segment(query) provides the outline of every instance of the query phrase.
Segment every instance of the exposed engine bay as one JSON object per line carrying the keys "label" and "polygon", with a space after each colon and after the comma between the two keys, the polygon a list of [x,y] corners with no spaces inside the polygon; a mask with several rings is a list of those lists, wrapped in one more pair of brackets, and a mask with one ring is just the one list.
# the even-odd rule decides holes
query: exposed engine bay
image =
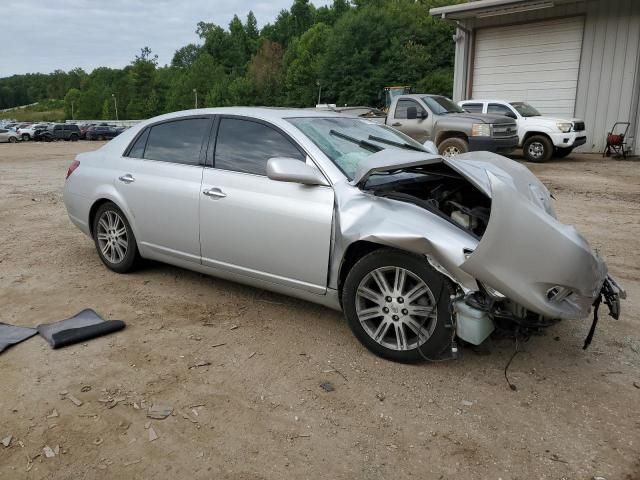
{"label": "exposed engine bay", "polygon": [[365,187],[375,195],[411,203],[426,209],[448,220],[466,230],[478,239],[482,238],[489,221],[491,205],[491,199],[478,190],[470,181],[445,164],[437,164],[404,169],[400,172],[387,172],[370,177]]}

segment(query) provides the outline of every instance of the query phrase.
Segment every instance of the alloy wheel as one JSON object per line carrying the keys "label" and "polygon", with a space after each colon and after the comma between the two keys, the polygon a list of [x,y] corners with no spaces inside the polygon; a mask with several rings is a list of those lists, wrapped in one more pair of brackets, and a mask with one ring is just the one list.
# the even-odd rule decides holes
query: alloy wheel
{"label": "alloy wheel", "polygon": [[356,314],[365,332],[380,345],[393,350],[410,350],[422,346],[432,335],[437,322],[437,310],[435,298],[430,288],[420,277],[405,268],[389,266],[377,268],[366,275],[359,284],[356,294]]}
{"label": "alloy wheel", "polygon": [[448,146],[450,147],[445,148],[443,152],[443,156],[446,157],[452,157],[460,154],[461,153],[458,147],[452,146]]}
{"label": "alloy wheel", "polygon": [[104,258],[113,264],[117,264],[123,261],[126,255],[129,245],[129,241],[125,224],[123,220],[119,214],[112,210],[105,210],[99,219],[96,233],[99,247]]}
{"label": "alloy wheel", "polygon": [[544,155],[544,149],[545,149],[544,145],[540,142],[533,142],[529,145],[528,150],[529,156],[536,159],[542,158]]}

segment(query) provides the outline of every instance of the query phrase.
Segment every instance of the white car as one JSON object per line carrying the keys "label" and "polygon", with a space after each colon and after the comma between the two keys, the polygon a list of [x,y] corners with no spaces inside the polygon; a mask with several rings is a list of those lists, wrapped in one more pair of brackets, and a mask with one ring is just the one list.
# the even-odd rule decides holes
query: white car
{"label": "white car", "polygon": [[15,143],[21,138],[18,135],[15,130],[4,128],[0,128],[0,143],[4,142]]}
{"label": "white car", "polygon": [[578,119],[565,119],[542,116],[534,107],[525,102],[508,102],[501,100],[466,100],[457,103],[468,113],[487,113],[504,115],[515,119],[518,127],[519,147],[523,148],[523,154],[528,161],[537,162],[543,162],[549,160],[552,155],[558,158],[566,157],[575,148],[586,143],[586,136],[584,120]]}
{"label": "white car", "polygon": [[23,141],[28,141],[32,139],[36,130],[45,130],[48,126],[48,124],[32,124],[23,128],[16,129],[18,134]]}

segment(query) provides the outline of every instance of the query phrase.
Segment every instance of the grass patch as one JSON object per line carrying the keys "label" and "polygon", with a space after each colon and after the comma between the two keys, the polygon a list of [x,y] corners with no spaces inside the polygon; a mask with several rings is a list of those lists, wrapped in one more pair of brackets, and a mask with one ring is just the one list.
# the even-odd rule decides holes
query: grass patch
{"label": "grass patch", "polygon": [[0,112],[0,119],[14,119],[19,122],[57,122],[65,120],[64,105],[64,100],[47,100],[35,105],[21,109],[16,109],[5,112]]}

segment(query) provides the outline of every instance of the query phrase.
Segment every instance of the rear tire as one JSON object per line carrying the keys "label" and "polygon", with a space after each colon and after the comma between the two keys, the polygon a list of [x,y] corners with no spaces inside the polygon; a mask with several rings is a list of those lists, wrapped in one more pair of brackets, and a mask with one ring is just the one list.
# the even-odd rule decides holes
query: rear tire
{"label": "rear tire", "polygon": [[9,140],[7,140],[11,143],[15,143],[17,142],[17,138],[15,137],[9,137]]}
{"label": "rear tire", "polygon": [[555,149],[554,156],[556,158],[564,158],[571,154],[573,149],[574,148],[562,148],[560,147]]}
{"label": "rear tire", "polygon": [[73,142],[78,141],[78,136],[76,134],[72,134],[70,138],[71,141]]}
{"label": "rear tire", "polygon": [[29,134],[23,134],[22,137],[22,141],[26,141],[25,142],[30,140],[30,138]]}
{"label": "rear tire", "polygon": [[552,143],[548,137],[540,135],[533,135],[524,142],[523,149],[523,153],[527,161],[539,163],[545,162],[549,160],[554,151],[554,148]]}
{"label": "rear tire", "polygon": [[461,154],[469,152],[469,146],[467,141],[461,138],[456,137],[452,137],[444,140],[438,146],[438,151],[440,155],[447,157],[452,157]]}
{"label": "rear tire", "polygon": [[93,234],[95,246],[99,256],[103,263],[111,270],[118,273],[126,273],[134,270],[138,263],[139,257],[136,240],[128,220],[121,210],[113,202],[106,202],[99,207],[93,219]]}
{"label": "rear tire", "polygon": [[368,254],[358,261],[348,273],[342,291],[343,310],[349,325],[357,339],[369,350],[380,357],[403,363],[414,363],[426,359],[437,359],[450,344],[454,333],[450,328],[450,297],[454,292],[450,281],[430,267],[424,257],[397,250],[385,248]]}

